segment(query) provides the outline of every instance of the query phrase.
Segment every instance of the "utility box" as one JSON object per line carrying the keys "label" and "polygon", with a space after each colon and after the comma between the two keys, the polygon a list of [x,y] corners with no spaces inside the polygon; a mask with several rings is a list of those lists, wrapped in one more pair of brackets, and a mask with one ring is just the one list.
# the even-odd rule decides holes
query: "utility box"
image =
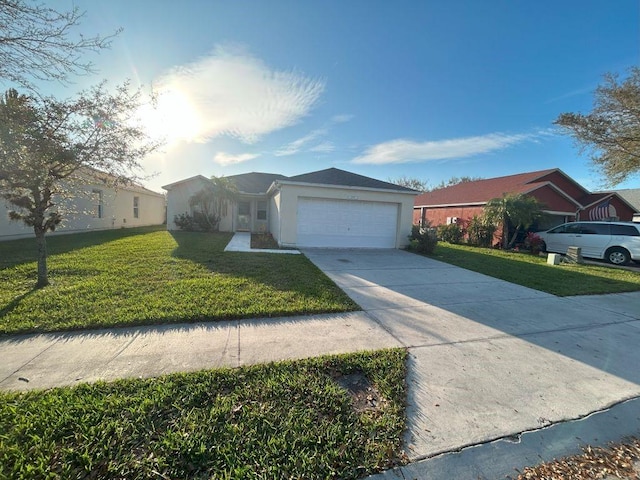
{"label": "utility box", "polygon": [[567,252],[565,259],[566,263],[572,263],[583,264],[584,262],[581,252],[581,247],[569,246]]}
{"label": "utility box", "polygon": [[551,265],[559,265],[561,260],[561,255],[559,254],[553,253],[549,253],[547,257],[547,263]]}

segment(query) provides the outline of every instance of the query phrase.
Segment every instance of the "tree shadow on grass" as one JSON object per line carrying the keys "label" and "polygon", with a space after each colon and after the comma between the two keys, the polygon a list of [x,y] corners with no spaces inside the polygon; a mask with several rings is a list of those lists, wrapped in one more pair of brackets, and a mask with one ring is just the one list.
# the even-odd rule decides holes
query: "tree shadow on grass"
{"label": "tree shadow on grass", "polygon": [[[303,255],[285,255],[269,253],[224,252],[225,247],[234,234],[228,233],[170,232],[177,244],[172,256],[198,263],[213,273],[247,279],[251,282],[262,284],[271,289],[290,292],[303,296],[319,298],[330,298],[345,306],[339,310],[328,309],[323,312],[356,310],[357,306],[323,273]],[[285,314],[286,308],[281,312],[272,312],[277,315]],[[312,313],[321,313],[315,309]]]}
{"label": "tree shadow on grass", "polygon": [[[86,232],[55,235],[46,235],[48,256],[63,254],[72,251],[94,246],[129,237],[147,234],[165,228],[164,226],[152,226],[121,229],[114,229]],[[0,270],[28,263],[37,261],[37,247],[35,237],[0,242]]]}
{"label": "tree shadow on grass", "polygon": [[4,318],[6,315],[10,314],[13,310],[19,306],[22,301],[31,295],[39,289],[34,286],[30,290],[18,296],[5,305],[0,308],[0,319]]}

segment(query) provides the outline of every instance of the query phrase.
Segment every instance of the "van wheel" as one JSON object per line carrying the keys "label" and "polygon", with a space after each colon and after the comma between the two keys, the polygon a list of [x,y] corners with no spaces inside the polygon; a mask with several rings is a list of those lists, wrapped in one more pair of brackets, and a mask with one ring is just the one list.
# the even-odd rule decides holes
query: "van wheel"
{"label": "van wheel", "polygon": [[630,261],[630,256],[629,252],[625,249],[620,247],[613,247],[606,251],[605,259],[609,262],[615,265],[627,265]]}

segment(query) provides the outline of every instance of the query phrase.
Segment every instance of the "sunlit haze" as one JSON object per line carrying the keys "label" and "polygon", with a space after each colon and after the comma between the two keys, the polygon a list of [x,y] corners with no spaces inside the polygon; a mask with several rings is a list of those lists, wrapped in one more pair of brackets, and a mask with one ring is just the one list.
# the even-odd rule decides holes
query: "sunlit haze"
{"label": "sunlit haze", "polygon": [[[434,185],[455,176],[490,177],[557,167],[591,190],[602,186],[602,178],[568,137],[560,135],[552,124],[561,112],[590,112],[594,91],[607,71],[623,75],[640,60],[640,4],[635,0],[536,1],[477,0],[443,1],[228,1],[111,1],[66,0],[50,2],[57,9],[77,7],[87,11],[79,30],[86,35],[108,34],[123,26],[124,31],[114,38],[110,49],[87,57],[96,66],[97,74],[76,79],[73,85],[43,84],[44,93],[65,96],[106,78],[112,86],[128,79],[156,97],[138,112],[148,133],[166,140],[164,148],[143,162],[147,173],[158,172],[147,184],[151,189],[194,175],[227,175],[255,171],[295,175],[332,166],[384,180],[402,176],[415,177]],[[637,175],[619,188],[640,187]]]}

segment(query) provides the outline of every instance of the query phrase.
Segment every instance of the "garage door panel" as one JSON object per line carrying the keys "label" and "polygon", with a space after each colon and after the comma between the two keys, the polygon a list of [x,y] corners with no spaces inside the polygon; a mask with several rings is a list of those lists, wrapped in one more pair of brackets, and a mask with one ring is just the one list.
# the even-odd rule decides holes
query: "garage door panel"
{"label": "garage door panel", "polygon": [[355,247],[378,248],[394,248],[396,244],[398,206],[394,203],[373,202],[310,198],[299,198],[298,203],[297,245],[301,247]]}

